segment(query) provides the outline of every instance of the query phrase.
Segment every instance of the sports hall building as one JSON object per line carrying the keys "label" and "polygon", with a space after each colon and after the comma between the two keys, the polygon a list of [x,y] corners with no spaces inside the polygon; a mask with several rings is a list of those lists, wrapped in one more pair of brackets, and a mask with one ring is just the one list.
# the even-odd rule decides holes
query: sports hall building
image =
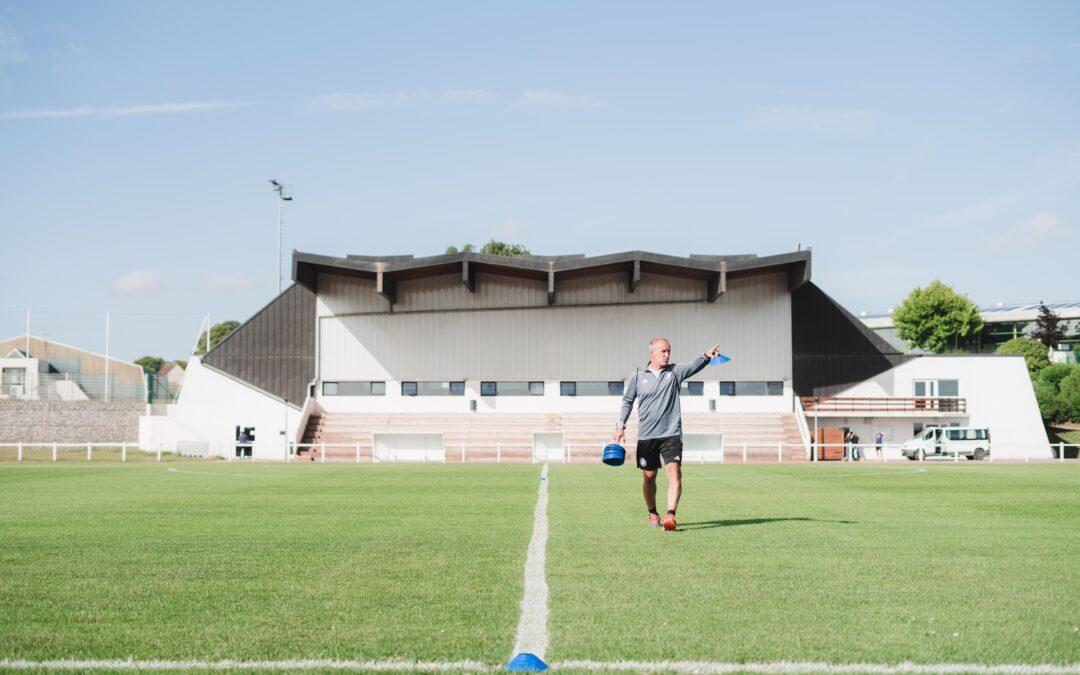
{"label": "sports hall building", "polygon": [[[1026,444],[1050,451],[1021,357],[939,357],[904,354],[859,321],[813,282],[810,250],[775,255],[673,256],[637,251],[593,257],[578,255],[507,258],[468,252],[426,257],[327,256],[293,252],[291,285],[202,358],[192,358],[178,401],[142,418],[139,438],[144,448],[191,449],[229,457],[248,454],[269,459],[472,461],[593,460],[613,430],[625,379],[647,362],[647,343],[656,336],[670,339],[674,361],[690,360],[715,343],[732,361],[707,368],[683,385],[682,400],[687,457],[707,461],[807,461],[815,428],[852,428],[867,442],[880,430],[888,443],[902,443],[927,425],[990,427],[995,457],[1020,456]],[[633,415],[627,441],[634,442]]]}

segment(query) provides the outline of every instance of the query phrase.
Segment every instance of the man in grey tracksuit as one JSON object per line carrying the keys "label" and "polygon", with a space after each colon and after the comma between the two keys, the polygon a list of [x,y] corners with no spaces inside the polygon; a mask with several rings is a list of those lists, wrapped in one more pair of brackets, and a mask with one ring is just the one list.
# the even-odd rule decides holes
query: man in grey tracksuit
{"label": "man in grey tracksuit", "polygon": [[660,527],[661,520],[656,508],[656,476],[662,460],[669,480],[668,493],[668,511],[663,520],[663,528],[668,531],[676,530],[675,516],[681,494],[681,467],[682,445],[681,412],[679,398],[681,383],[701,370],[718,354],[718,344],[688,364],[670,364],[670,344],[666,339],[658,338],[649,343],[649,362],[645,369],[637,369],[628,379],[614,436],[616,443],[625,439],[625,426],[637,398],[638,402],[638,420],[637,463],[643,474],[643,494],[649,514],[649,527]]}

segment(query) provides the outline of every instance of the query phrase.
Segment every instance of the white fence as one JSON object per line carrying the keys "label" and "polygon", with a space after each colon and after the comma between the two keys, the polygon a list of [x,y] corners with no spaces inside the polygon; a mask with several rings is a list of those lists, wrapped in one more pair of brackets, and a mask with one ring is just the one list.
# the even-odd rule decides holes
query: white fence
{"label": "white fence", "polygon": [[[445,443],[439,453],[389,453],[380,457],[371,443],[289,443],[287,448],[250,443],[229,444],[224,450],[209,447],[158,449],[148,452],[140,450],[135,442],[110,443],[0,443],[0,461],[128,461],[134,458],[143,461],[162,461],[163,454],[171,458],[183,456],[240,461],[297,461],[369,463],[526,463],[549,462],[572,464],[594,464],[600,461],[602,446],[569,444],[543,452],[529,443]],[[684,451],[684,464],[718,463],[722,464],[834,462],[866,462],[883,464],[910,461],[959,463],[968,459],[972,449],[944,449],[940,455],[929,454],[913,460],[903,456],[901,444],[811,444],[809,458],[802,443],[750,442],[722,445],[719,451]],[[1001,448],[990,443],[985,462],[1080,463],[1080,444],[1053,443],[1049,444],[1008,444],[1006,457],[999,457]],[[633,461],[633,447],[628,449],[628,463]]]}

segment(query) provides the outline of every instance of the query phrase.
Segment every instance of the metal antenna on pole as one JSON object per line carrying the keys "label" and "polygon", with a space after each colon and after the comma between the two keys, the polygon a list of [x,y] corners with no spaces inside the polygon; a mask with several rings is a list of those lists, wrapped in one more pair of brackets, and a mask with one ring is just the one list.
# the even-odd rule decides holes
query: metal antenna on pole
{"label": "metal antenna on pole", "polygon": [[284,204],[288,201],[292,201],[292,196],[285,196],[284,191],[286,187],[274,179],[270,179],[271,186],[278,196],[278,215],[277,260],[276,270],[277,278],[277,293],[280,294],[282,290],[282,246],[284,214]]}

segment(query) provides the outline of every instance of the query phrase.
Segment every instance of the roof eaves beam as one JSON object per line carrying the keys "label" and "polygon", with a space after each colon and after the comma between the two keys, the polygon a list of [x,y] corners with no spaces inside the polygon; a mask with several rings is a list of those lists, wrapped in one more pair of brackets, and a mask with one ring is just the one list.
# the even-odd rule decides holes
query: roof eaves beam
{"label": "roof eaves beam", "polygon": [[462,281],[469,292],[474,293],[476,289],[476,267],[470,264],[469,260],[462,260]]}
{"label": "roof eaves beam", "polygon": [[636,259],[631,262],[629,273],[629,292],[633,294],[641,278],[641,263],[640,259]]}
{"label": "roof eaves beam", "polygon": [[376,263],[376,285],[378,294],[392,304],[396,303],[396,285],[395,280],[384,272],[383,267],[383,263]]}
{"label": "roof eaves beam", "polygon": [[707,295],[706,300],[710,303],[716,302],[722,294],[726,292],[726,261],[721,261],[720,270],[712,275],[708,281]]}

